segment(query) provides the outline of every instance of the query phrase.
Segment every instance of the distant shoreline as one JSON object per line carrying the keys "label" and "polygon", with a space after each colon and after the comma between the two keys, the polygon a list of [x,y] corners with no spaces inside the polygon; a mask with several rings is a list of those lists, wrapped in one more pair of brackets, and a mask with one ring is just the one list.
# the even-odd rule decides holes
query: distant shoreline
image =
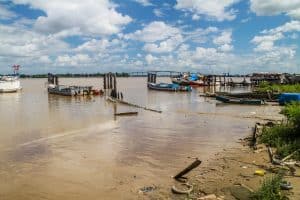
{"label": "distant shoreline", "polygon": [[[102,77],[104,76],[104,72],[102,75],[102,73],[86,74],[72,74],[69,73],[65,74],[54,74],[58,76],[58,77],[69,78],[74,78],[95,77]],[[24,74],[19,74],[20,78],[48,78],[48,74],[36,74],[32,75]],[[128,73],[116,73],[117,77],[130,77],[130,74]],[[1,74],[0,74],[0,76],[5,76]]]}

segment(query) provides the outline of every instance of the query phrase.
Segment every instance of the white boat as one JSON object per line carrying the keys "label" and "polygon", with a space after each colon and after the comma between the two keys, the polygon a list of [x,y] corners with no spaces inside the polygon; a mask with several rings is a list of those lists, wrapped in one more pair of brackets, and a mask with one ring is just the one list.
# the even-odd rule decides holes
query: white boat
{"label": "white boat", "polygon": [[18,76],[4,76],[0,77],[0,93],[3,93],[16,92],[21,89],[20,81]]}
{"label": "white boat", "polygon": [[19,65],[14,65],[13,67],[14,71],[14,75],[10,76],[0,76],[0,93],[3,93],[16,92],[21,89],[21,87],[20,80],[18,75],[18,71],[20,67]]}

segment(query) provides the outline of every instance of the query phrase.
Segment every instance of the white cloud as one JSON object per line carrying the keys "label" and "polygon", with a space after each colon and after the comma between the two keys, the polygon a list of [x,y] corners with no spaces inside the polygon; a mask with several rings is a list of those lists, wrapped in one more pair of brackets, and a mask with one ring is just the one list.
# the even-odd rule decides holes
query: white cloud
{"label": "white cloud", "polygon": [[220,46],[217,48],[221,51],[225,52],[232,51],[233,50],[233,46],[229,44],[224,44]]}
{"label": "white cloud", "polygon": [[153,43],[149,43],[145,44],[145,45],[143,49],[148,52],[157,53],[163,53],[172,52],[183,40],[182,36],[179,34],[176,35],[166,40],[162,41],[158,44]]}
{"label": "white cloud", "polygon": [[265,33],[270,34],[282,33],[289,32],[300,32],[300,21],[292,21],[288,22],[283,25],[273,29],[267,30],[262,31],[262,33],[267,34]]}
{"label": "white cloud", "polygon": [[154,42],[166,39],[180,33],[180,29],[177,28],[172,26],[168,25],[161,21],[156,21],[152,22],[146,26],[141,30],[137,30],[136,32],[126,35],[125,36],[126,39],[130,39],[137,40],[145,42]]}
{"label": "white cloud", "polygon": [[57,33],[64,32],[64,36],[73,35],[108,35],[117,33],[121,31],[122,27],[132,21],[130,17],[126,15],[125,16],[115,10],[116,5],[112,3],[108,0],[84,0],[86,1],[78,0],[69,1],[53,0],[49,1],[39,0],[11,0],[16,4],[24,4],[29,5],[32,9],[39,9],[45,12],[47,16],[39,16],[36,21],[34,26],[36,30],[40,31],[44,33]]}
{"label": "white cloud", "polygon": [[156,8],[157,9],[153,9],[153,13],[158,17],[163,17],[164,15],[164,14],[161,10]]}
{"label": "white cloud", "polygon": [[300,1],[298,0],[250,0],[251,6],[251,10],[260,16],[267,15],[265,16],[277,15],[283,13],[285,13],[291,17],[298,19],[300,19]]}
{"label": "white cloud", "polygon": [[253,43],[257,45],[257,46],[254,50],[259,52],[266,51],[272,51],[274,48],[274,42],[278,41],[279,40],[283,39],[283,37],[284,37],[282,33],[278,33],[271,35],[256,36],[250,41]]}
{"label": "white cloud", "polygon": [[230,31],[223,31],[221,35],[215,38],[214,37],[213,43],[219,45],[230,44],[232,41],[232,32]]}
{"label": "white cloud", "polygon": [[177,0],[177,4],[175,5],[175,9],[186,10],[199,15],[203,15],[209,19],[217,20],[218,21],[231,20],[235,19],[236,15],[235,14],[235,10],[231,9],[232,5],[233,5],[239,1],[240,0],[196,0],[198,1],[192,0]]}
{"label": "white cloud", "polygon": [[75,48],[75,51],[78,52],[85,52],[100,53],[100,52],[104,53],[107,51],[111,53],[119,52],[123,50],[124,50],[127,45],[127,44],[122,41],[118,39],[111,39],[113,40],[103,39],[98,40],[96,39],[92,39],[82,44]]}
{"label": "white cloud", "polygon": [[197,21],[198,20],[201,18],[198,14],[193,14],[192,19],[193,20]]}
{"label": "white cloud", "polygon": [[224,51],[225,52],[233,50],[233,46],[231,45],[232,39],[232,31],[224,31],[221,33],[222,34],[218,36],[213,39],[213,43],[219,46],[218,48],[220,51]]}
{"label": "white cloud", "polygon": [[13,12],[9,10],[3,6],[1,8],[1,3],[0,5],[0,19],[4,19],[5,20],[15,18],[17,16],[16,13]]}
{"label": "white cloud", "polygon": [[150,54],[147,54],[145,57],[145,59],[148,65],[152,64],[155,60],[156,60],[158,59]]}
{"label": "white cloud", "polygon": [[48,57],[50,56],[44,55],[42,56],[38,59],[39,63],[50,64],[52,62],[50,58]]}
{"label": "white cloud", "polygon": [[124,38],[127,39],[137,40],[146,43],[143,48],[145,51],[153,53],[165,53],[173,51],[183,40],[180,29],[169,25],[161,21],[154,21],[149,24],[142,29],[143,30],[138,30],[133,33],[125,35]]}
{"label": "white cloud", "polygon": [[92,60],[89,55],[85,54],[78,54],[74,55],[62,55],[57,57],[55,61],[55,65],[60,66],[78,66],[89,65],[92,61]]}
{"label": "white cloud", "polygon": [[252,19],[249,17],[247,18],[245,18],[241,20],[241,23],[246,23]]}
{"label": "white cloud", "polygon": [[57,54],[60,52],[66,51],[68,49],[68,45],[64,42],[56,38],[51,36],[47,36],[40,34],[36,33],[32,31],[13,26],[5,25],[0,25],[0,56],[15,57],[13,56],[22,57],[39,57],[43,55],[53,54]]}
{"label": "white cloud", "polygon": [[267,51],[271,51],[275,49],[277,49],[280,47],[275,47],[274,43],[277,41],[281,40],[286,38],[284,34],[285,33],[289,33],[300,32],[300,22],[298,21],[290,21],[292,22],[288,22],[283,25],[269,30],[265,30],[261,32],[264,35],[256,36],[250,41],[258,46],[253,50],[260,52]]}
{"label": "white cloud", "polygon": [[144,6],[153,6],[153,4],[149,1],[151,0],[132,0]]}
{"label": "white cloud", "polygon": [[[257,46],[253,50],[258,54],[254,54],[255,58],[253,62],[255,66],[260,66],[266,70],[273,71],[277,69],[276,71],[288,71],[283,67],[290,67],[295,64],[296,46],[294,45],[290,45],[288,46],[283,43],[285,42],[277,43],[278,41],[282,41],[287,38],[284,34],[285,33],[299,31],[298,22],[292,21],[273,29],[267,30],[262,31],[260,35],[254,37],[251,42]],[[280,66],[283,69],[279,69]]]}

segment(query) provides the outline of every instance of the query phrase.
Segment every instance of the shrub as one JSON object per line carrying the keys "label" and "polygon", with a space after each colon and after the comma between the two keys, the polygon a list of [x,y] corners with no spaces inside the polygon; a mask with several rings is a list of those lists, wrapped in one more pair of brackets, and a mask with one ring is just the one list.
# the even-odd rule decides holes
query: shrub
{"label": "shrub", "polygon": [[259,189],[255,192],[253,194],[251,197],[251,199],[256,200],[284,200],[288,199],[285,195],[281,193],[280,188],[280,184],[282,181],[282,176],[280,175],[276,175],[265,179],[263,183]]}
{"label": "shrub", "polygon": [[[271,127],[264,127],[262,134],[260,137],[260,142],[265,143],[277,149],[277,154],[282,158],[294,152],[295,151],[300,149],[300,103],[291,103],[293,104],[286,105],[282,111],[283,114],[287,117],[287,121],[275,126]],[[300,153],[299,151],[292,157],[300,161]]]}

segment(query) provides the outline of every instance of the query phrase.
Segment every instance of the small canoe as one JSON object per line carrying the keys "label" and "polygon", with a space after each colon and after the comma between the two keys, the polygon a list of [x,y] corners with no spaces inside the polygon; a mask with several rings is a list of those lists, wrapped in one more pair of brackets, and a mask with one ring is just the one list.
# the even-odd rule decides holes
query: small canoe
{"label": "small canoe", "polygon": [[237,104],[254,105],[260,105],[264,104],[264,101],[259,99],[255,99],[239,98],[235,98],[224,96],[216,96],[216,100],[220,101],[224,103]]}
{"label": "small canoe", "polygon": [[166,91],[172,91],[174,92],[179,91],[186,92],[191,91],[191,87],[189,86],[181,86],[177,84],[160,83],[156,84],[157,83],[148,83],[148,88],[153,90]]}

